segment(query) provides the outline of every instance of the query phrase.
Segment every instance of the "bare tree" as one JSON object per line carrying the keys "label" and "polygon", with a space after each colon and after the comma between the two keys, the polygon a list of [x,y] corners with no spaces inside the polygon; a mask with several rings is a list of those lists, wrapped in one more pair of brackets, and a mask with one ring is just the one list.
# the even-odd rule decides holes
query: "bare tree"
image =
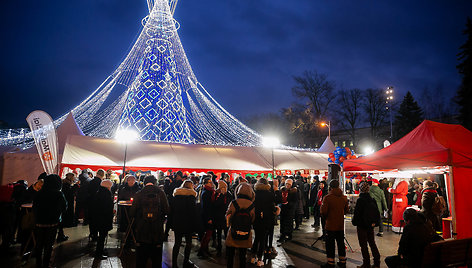
{"label": "bare tree", "polygon": [[348,90],[343,90],[339,92],[338,99],[338,114],[340,118],[341,126],[346,129],[351,137],[352,141],[356,144],[356,129],[358,125],[361,118],[361,107],[363,100],[363,95],[361,89],[352,89]]}
{"label": "bare tree", "polygon": [[293,76],[296,84],[292,89],[293,95],[302,100],[306,101],[304,106],[310,109],[314,116],[316,120],[325,120],[331,103],[335,98],[335,82],[328,80],[326,74],[320,74],[315,71],[305,71],[302,76]]}
{"label": "bare tree", "polygon": [[366,113],[368,122],[370,126],[371,130],[371,136],[375,138],[377,136],[379,127],[383,125],[386,120],[387,116],[387,111],[385,107],[385,100],[384,91],[381,89],[366,89],[365,92],[365,102],[364,109]]}

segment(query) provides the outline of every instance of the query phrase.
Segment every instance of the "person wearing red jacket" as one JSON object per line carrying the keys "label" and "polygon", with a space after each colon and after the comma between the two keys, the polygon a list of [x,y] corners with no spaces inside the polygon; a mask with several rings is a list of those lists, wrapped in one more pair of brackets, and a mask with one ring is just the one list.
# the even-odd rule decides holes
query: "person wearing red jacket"
{"label": "person wearing red jacket", "polygon": [[404,226],[404,222],[402,222],[403,218],[403,213],[408,205],[408,201],[407,197],[408,191],[408,182],[404,179],[397,178],[392,188],[389,188],[388,191],[393,194],[392,205],[392,231],[399,233],[401,232],[401,228]]}

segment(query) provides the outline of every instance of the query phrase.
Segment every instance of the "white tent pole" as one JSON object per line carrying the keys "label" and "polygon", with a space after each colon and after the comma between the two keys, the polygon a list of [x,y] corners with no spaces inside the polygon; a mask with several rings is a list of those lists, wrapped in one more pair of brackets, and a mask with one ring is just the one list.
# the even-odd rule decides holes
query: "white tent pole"
{"label": "white tent pole", "polygon": [[452,218],[452,238],[456,238],[457,235],[456,230],[456,213],[455,208],[454,187],[453,167],[449,165],[449,173],[447,177],[448,177],[446,185],[446,190],[447,196],[450,204],[450,210]]}

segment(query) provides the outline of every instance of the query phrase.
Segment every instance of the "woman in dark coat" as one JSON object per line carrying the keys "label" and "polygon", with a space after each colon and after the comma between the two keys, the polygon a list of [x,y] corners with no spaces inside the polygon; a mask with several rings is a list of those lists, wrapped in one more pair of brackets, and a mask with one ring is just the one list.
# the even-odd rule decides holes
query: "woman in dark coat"
{"label": "woman in dark coat", "polygon": [[177,260],[183,236],[185,237],[186,243],[184,257],[183,267],[193,267],[193,265],[190,261],[189,258],[192,246],[192,234],[198,230],[198,226],[188,223],[194,222],[197,217],[196,197],[197,193],[193,189],[193,182],[190,180],[185,180],[181,187],[175,189],[173,193],[174,198],[171,206],[173,226],[175,237],[175,241],[172,253],[172,267],[178,267]]}
{"label": "woman in dark coat", "polygon": [[217,255],[220,256],[222,248],[222,232],[224,232],[226,237],[227,232],[226,219],[225,215],[229,205],[232,200],[232,196],[227,190],[227,183],[223,180],[218,180],[218,187],[215,192],[213,204],[213,208],[214,213],[213,218],[213,222],[214,228],[216,232],[217,246]]}
{"label": "woman in dark coat", "polygon": [[203,257],[209,255],[209,242],[212,236],[213,230],[213,204],[214,196],[213,198],[215,192],[213,184],[211,177],[208,176],[203,179],[203,188],[201,196],[201,210],[202,222],[205,232],[201,240],[201,246],[199,251],[198,256]]}
{"label": "woman in dark coat", "polygon": [[68,173],[63,181],[62,191],[65,197],[68,204],[68,207],[63,217],[63,226],[66,227],[73,227],[77,226],[75,216],[74,206],[75,202],[75,198],[77,193],[78,187],[75,183],[74,185],[75,176],[74,173]]}
{"label": "woman in dark coat", "polygon": [[113,184],[110,180],[103,180],[96,194],[91,198],[90,215],[91,222],[90,223],[93,228],[98,231],[98,235],[97,246],[95,254],[95,258],[107,259],[107,253],[104,249],[104,241],[107,236],[109,231],[113,229],[113,198],[111,192],[111,188]]}
{"label": "woman in dark coat", "polygon": [[255,220],[254,222],[255,238],[252,251],[257,256],[251,259],[251,263],[257,264],[257,266],[263,266],[262,256],[266,246],[269,233],[274,224],[275,212],[276,211],[275,204],[275,197],[267,180],[263,178],[256,183],[254,187],[255,193],[255,200],[254,204],[255,208]]}
{"label": "woman in dark coat", "polygon": [[280,223],[281,221],[280,231],[281,235],[278,241],[282,243],[287,240],[291,240],[292,238],[293,227],[293,223],[295,215],[295,211],[297,207],[298,203],[298,191],[296,187],[292,187],[293,183],[293,179],[287,179],[284,186],[280,189],[281,199],[281,206]]}
{"label": "woman in dark coat", "polygon": [[91,180],[89,176],[88,175],[88,170],[84,169],[78,178],[79,180],[79,189],[77,190],[76,203],[76,218],[78,219],[83,217],[83,224],[86,225],[90,222],[89,221],[88,208],[87,203],[90,197],[88,188]]}
{"label": "woman in dark coat", "polygon": [[421,210],[426,218],[430,221],[433,227],[436,231],[441,231],[442,227],[439,221],[439,215],[436,215],[433,211],[433,206],[435,202],[435,200],[438,195],[438,194],[433,185],[433,181],[427,180],[423,183],[424,188],[422,192],[422,208]]}

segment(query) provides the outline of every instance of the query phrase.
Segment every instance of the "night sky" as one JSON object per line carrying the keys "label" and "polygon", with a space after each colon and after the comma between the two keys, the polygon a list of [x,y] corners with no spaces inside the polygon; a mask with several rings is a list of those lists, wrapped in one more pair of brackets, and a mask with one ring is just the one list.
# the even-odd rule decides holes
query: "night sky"
{"label": "night sky", "polygon": [[[327,74],[330,79],[336,81],[338,88],[383,88],[390,85],[395,87],[397,97],[402,97],[409,89],[417,98],[424,87],[434,88],[441,85],[448,93],[447,99],[453,96],[461,80],[456,70],[458,49],[465,41],[464,30],[467,16],[472,16],[472,1],[397,1],[245,0],[180,0],[174,16],[182,25],[178,32],[190,63],[198,79],[221,105],[237,117],[247,117],[261,113],[276,112],[294,102],[290,88],[294,85],[292,77],[310,69]],[[24,124],[27,114],[36,109],[42,109],[56,118],[76,106],[95,89],[119,64],[130,49],[141,29],[141,20],[147,13],[146,0],[19,1],[15,0],[3,0],[0,9],[0,83],[3,103],[0,107],[0,119],[14,126]]]}

